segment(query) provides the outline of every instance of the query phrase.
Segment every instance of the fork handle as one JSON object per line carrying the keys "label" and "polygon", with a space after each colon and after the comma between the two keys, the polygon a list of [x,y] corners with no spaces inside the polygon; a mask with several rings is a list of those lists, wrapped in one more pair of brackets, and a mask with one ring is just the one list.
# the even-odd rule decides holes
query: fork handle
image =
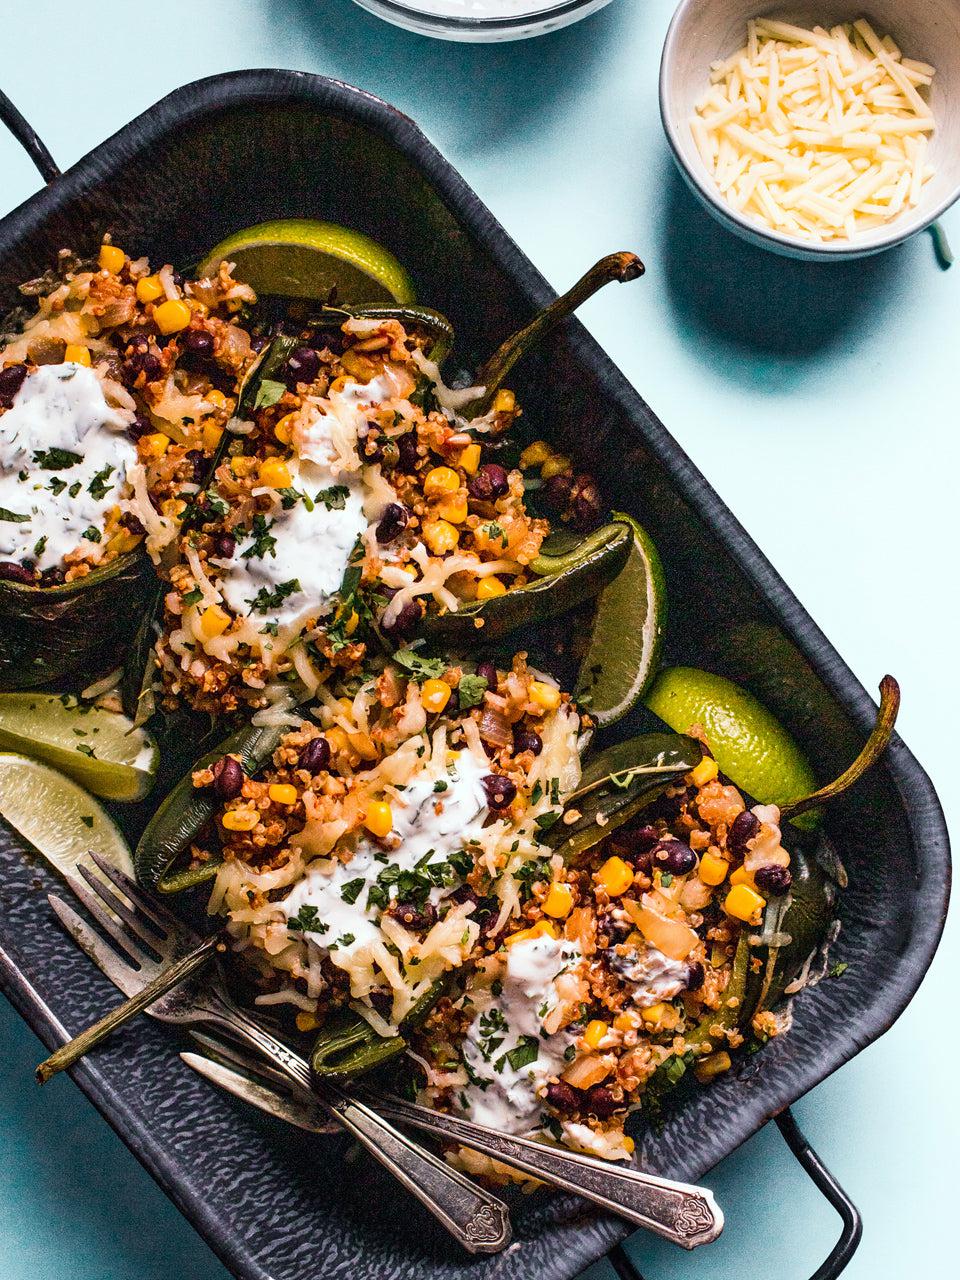
{"label": "fork handle", "polygon": [[638,1170],[521,1137],[504,1134],[448,1114],[427,1109],[392,1096],[377,1098],[377,1108],[390,1118],[449,1140],[455,1140],[543,1181],[580,1196],[689,1250],[714,1240],[723,1229],[723,1214],[709,1189],[656,1177]]}
{"label": "fork handle", "polygon": [[138,992],[58,1049],[36,1068],[36,1077],[41,1086],[58,1073],[71,1066],[96,1045],[203,966],[211,959],[222,944],[221,934],[213,934],[180,959],[174,962]]}
{"label": "fork handle", "polygon": [[442,1223],[447,1230],[471,1253],[495,1253],[504,1250],[511,1237],[510,1219],[505,1203],[394,1128],[361,1101],[317,1085],[306,1061],[233,1005],[219,1012],[215,998],[204,1003],[204,1017],[244,1040],[293,1081],[313,1094],[326,1110],[391,1173]]}

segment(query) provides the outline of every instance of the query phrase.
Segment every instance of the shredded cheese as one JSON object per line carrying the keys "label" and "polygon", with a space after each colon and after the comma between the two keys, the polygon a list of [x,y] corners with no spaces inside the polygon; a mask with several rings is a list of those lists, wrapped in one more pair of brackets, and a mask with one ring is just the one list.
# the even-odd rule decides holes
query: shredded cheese
{"label": "shredded cheese", "polygon": [[689,126],[701,159],[732,207],[772,230],[813,243],[847,239],[883,225],[919,203],[923,186],[935,172],[927,162],[927,138],[935,128],[934,115],[919,91],[932,83],[933,66],[905,58],[890,36],[880,39],[866,18],[833,27],[807,29],[771,19],[758,18],[749,22],[745,47],[711,66],[711,86],[700,101]]}

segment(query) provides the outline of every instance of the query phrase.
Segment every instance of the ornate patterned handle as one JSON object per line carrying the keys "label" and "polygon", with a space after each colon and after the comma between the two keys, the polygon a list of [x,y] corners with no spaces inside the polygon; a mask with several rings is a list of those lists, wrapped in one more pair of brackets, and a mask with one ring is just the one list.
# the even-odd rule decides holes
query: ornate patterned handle
{"label": "ornate patterned handle", "polygon": [[672,1181],[524,1138],[502,1134],[451,1115],[438,1113],[392,1097],[376,1101],[378,1110],[393,1119],[460,1142],[531,1175],[580,1196],[689,1250],[716,1239],[723,1227],[723,1215],[708,1189]]}
{"label": "ornate patterned handle", "polygon": [[495,1253],[503,1250],[512,1238],[508,1208],[499,1198],[482,1188],[387,1123],[364,1103],[317,1086],[306,1061],[216,992],[206,992],[203,1015],[237,1035],[302,1088],[312,1092],[335,1119],[432,1212],[444,1226],[470,1253]]}

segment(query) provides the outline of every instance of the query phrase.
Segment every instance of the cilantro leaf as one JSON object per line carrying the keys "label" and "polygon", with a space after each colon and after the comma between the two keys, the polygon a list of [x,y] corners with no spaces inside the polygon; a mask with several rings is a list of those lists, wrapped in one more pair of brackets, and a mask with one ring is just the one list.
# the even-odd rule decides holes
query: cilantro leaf
{"label": "cilantro leaf", "polygon": [[392,661],[414,679],[440,678],[446,668],[443,660],[438,658],[428,658],[410,649],[401,649],[394,653]]}
{"label": "cilantro leaf", "polygon": [[460,709],[465,710],[482,703],[484,694],[488,687],[488,682],[485,677],[467,674],[462,676],[458,688]]}
{"label": "cilantro leaf", "polygon": [[31,515],[20,515],[0,506],[0,521],[16,523],[25,523],[30,521]]}
{"label": "cilantro leaf", "polygon": [[51,470],[68,469],[82,462],[82,456],[62,448],[54,447],[48,450],[41,450],[33,452],[33,461],[40,468],[44,470]]}
{"label": "cilantro leaf", "polygon": [[108,464],[95,475],[88,486],[88,491],[95,500],[102,500],[114,486],[106,483],[115,468]]}
{"label": "cilantro leaf", "polygon": [[302,590],[299,580],[295,578],[279,584],[272,593],[267,587],[262,587],[254,598],[246,601],[255,612],[265,613],[274,608],[278,608],[287,597]]}
{"label": "cilantro leaf", "polygon": [[285,383],[265,378],[260,383],[254,402],[254,409],[269,407],[277,403],[282,397],[287,389]]}
{"label": "cilantro leaf", "polygon": [[317,492],[314,501],[323,505],[329,510],[343,510],[350,492],[349,487],[342,485],[335,485]]}
{"label": "cilantro leaf", "polygon": [[361,876],[343,884],[341,888],[341,896],[344,901],[351,905],[355,904],[366,883]]}
{"label": "cilantro leaf", "polygon": [[263,558],[268,554],[275,558],[276,539],[269,532],[275,522],[269,521],[261,513],[253,516],[253,526],[251,536],[254,540],[249,547],[240,554],[242,559]]}

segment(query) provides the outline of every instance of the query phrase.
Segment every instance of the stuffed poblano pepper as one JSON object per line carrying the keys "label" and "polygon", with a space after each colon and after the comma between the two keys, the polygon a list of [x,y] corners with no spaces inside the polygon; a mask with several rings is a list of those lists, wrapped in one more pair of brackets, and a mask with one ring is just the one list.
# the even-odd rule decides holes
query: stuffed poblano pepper
{"label": "stuffed poblano pepper", "polygon": [[146,258],[132,259],[118,246],[104,242],[96,262],[83,262],[64,252],[56,272],[21,286],[25,304],[7,322],[0,347],[0,689],[34,687],[76,675],[85,682],[121,659],[123,646],[135,628],[154,575],[146,550],[160,548],[173,524],[171,513],[183,494],[191,491],[231,413],[235,386],[253,357],[249,336],[234,320],[235,309],[253,295],[224,269],[215,279],[183,281],[169,265],[153,272]]}

